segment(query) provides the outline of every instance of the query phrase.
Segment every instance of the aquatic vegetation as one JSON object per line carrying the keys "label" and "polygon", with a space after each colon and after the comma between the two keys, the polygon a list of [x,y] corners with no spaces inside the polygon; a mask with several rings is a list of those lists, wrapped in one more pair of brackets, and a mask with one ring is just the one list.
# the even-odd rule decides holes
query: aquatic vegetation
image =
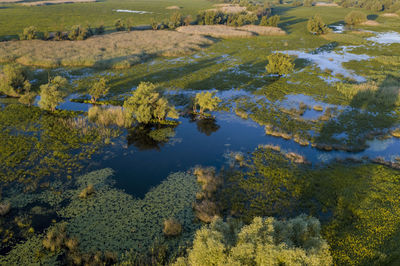
{"label": "aquatic vegetation", "polygon": [[181,234],[182,230],[182,225],[176,219],[170,218],[166,220],[165,220],[163,224],[163,233],[167,236],[176,236]]}
{"label": "aquatic vegetation", "polygon": [[[195,178],[187,174],[177,173],[170,175],[164,182],[147,193],[144,199],[136,199],[120,190],[113,188],[110,178],[113,172],[109,169],[104,169],[77,178],[78,189],[69,205],[58,211],[59,216],[69,220],[66,229],[69,236],[74,237],[79,241],[81,253],[87,253],[101,251],[109,251],[121,254],[126,250],[138,253],[145,254],[149,251],[154,239],[158,238],[170,247],[174,249],[190,240],[193,231],[199,227],[193,223],[194,215],[191,207],[198,189]],[[163,231],[163,222],[173,216],[182,224],[182,235],[172,238],[165,238]],[[83,201],[76,195],[84,188],[92,183],[97,193]]]}
{"label": "aquatic vegetation", "polygon": [[320,232],[321,230],[319,221],[314,218],[302,215],[287,221],[280,221],[271,217],[265,218],[257,217],[248,225],[243,225],[235,221],[224,222],[220,218],[215,220],[209,225],[203,227],[197,231],[193,244],[193,248],[189,249],[187,257],[178,258],[174,265],[277,265],[281,264],[290,265],[333,265],[328,244],[322,238]]}
{"label": "aquatic vegetation", "polygon": [[11,208],[11,204],[8,202],[3,202],[1,203],[0,204],[0,216],[4,216],[5,215],[9,212]]}
{"label": "aquatic vegetation", "polygon": [[123,109],[122,107],[106,107],[92,106],[88,111],[88,119],[93,122],[99,125],[104,126],[116,125],[119,127],[129,127],[131,124],[128,118],[126,113]]}
{"label": "aquatic vegetation", "polygon": [[86,199],[87,197],[92,195],[95,194],[95,190],[93,185],[91,184],[90,184],[80,192],[79,197],[79,198]]}

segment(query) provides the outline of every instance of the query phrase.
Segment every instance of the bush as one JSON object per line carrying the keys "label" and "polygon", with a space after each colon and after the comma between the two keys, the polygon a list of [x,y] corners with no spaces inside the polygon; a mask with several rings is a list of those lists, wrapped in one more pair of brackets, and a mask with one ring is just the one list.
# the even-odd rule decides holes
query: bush
{"label": "bush", "polygon": [[309,19],[307,26],[308,31],[313,34],[319,35],[324,34],[329,32],[329,29],[323,21],[320,15],[315,15],[314,17]]}
{"label": "bush", "polygon": [[32,106],[33,105],[37,95],[35,92],[27,91],[19,98],[19,102],[23,104],[28,106]]}
{"label": "bush", "polygon": [[23,32],[20,36],[20,39],[23,40],[28,40],[39,39],[39,34],[36,27],[32,26],[29,27],[25,28],[24,28]]}
{"label": "bush", "polygon": [[89,26],[85,27],[83,27],[79,25],[74,25],[76,26],[73,26],[68,34],[68,38],[71,40],[84,40],[89,37],[93,35],[93,31],[92,30]]}
{"label": "bush", "polygon": [[116,125],[120,127],[128,127],[131,125],[130,124],[123,109],[120,107],[113,107],[105,108],[97,106],[92,106],[88,111],[88,119],[93,122],[102,126],[105,126]]}
{"label": "bush", "polygon": [[276,74],[280,76],[291,73],[293,71],[294,67],[293,59],[288,55],[280,53],[275,53],[268,56],[268,64],[266,67],[267,72],[271,74]]}
{"label": "bush", "polygon": [[256,217],[250,225],[243,226],[238,222],[234,220],[229,220],[225,222],[221,219],[215,219],[210,225],[204,226],[196,232],[195,238],[193,244],[193,248],[188,251],[187,257],[180,257],[174,265],[194,265],[198,266],[207,265],[332,265],[333,263],[328,244],[322,238],[320,234],[320,222],[316,219],[305,215],[301,215],[296,218],[285,221],[279,221],[274,218],[264,218]]}
{"label": "bush", "polygon": [[168,218],[170,219],[165,220],[163,224],[163,233],[167,236],[177,236],[181,234],[182,230],[182,225],[177,220],[173,218]]}
{"label": "bush", "polygon": [[85,199],[89,196],[95,193],[94,185],[90,184],[80,192],[79,197],[79,198],[84,199]]}
{"label": "bush", "polygon": [[227,25],[232,26],[239,27],[245,25],[254,24],[258,19],[257,15],[253,14],[249,14],[244,13],[240,14],[231,14],[227,16]]}
{"label": "bush", "polygon": [[169,28],[174,29],[183,25],[183,17],[181,13],[179,12],[174,12],[170,18],[168,25]]}
{"label": "bush", "polygon": [[156,120],[159,122],[165,121],[167,117],[175,119],[178,119],[179,117],[178,113],[175,108],[169,104],[167,99],[163,98],[161,94],[157,91],[157,87],[153,84],[149,82],[142,82],[133,93],[131,97],[126,100],[123,105],[126,111],[129,118],[135,118],[139,123],[148,124]]}
{"label": "bush", "polygon": [[105,32],[105,28],[104,25],[100,25],[95,29],[95,33],[96,35],[100,35],[104,33]]}
{"label": "bush", "polygon": [[56,76],[56,77],[50,80],[49,83],[44,85],[40,86],[40,100],[38,103],[40,108],[51,111],[55,111],[57,106],[64,101],[64,97],[66,96],[65,88],[68,83],[68,81],[64,78],[60,76]]}
{"label": "bush", "polygon": [[358,11],[353,11],[346,15],[345,20],[346,24],[351,25],[357,25],[362,23],[366,21],[367,21],[367,16],[365,13]]}
{"label": "bush", "polygon": [[275,15],[268,18],[267,16],[263,16],[260,22],[260,26],[270,26],[277,27],[279,23],[280,19],[280,17],[279,15]]}
{"label": "bush", "polygon": [[96,102],[100,97],[104,97],[108,92],[110,88],[107,85],[108,80],[104,77],[101,77],[94,81],[93,85],[92,86],[89,90],[89,94],[91,97],[91,99],[92,103],[96,103]]}
{"label": "bush", "polygon": [[118,31],[124,31],[126,29],[125,25],[121,19],[117,19],[114,23],[115,29]]}
{"label": "bush", "polygon": [[27,74],[25,68],[17,65],[6,65],[3,69],[2,73],[0,73],[0,92],[8,96],[15,97],[20,96],[31,89],[31,85],[27,78]]}
{"label": "bush", "polygon": [[198,14],[197,19],[197,23],[200,25],[209,25],[224,24],[226,21],[227,20],[226,15],[221,12],[213,11],[202,11]]}
{"label": "bush", "polygon": [[303,6],[308,7],[312,7],[314,4],[313,0],[304,0],[303,5]]}
{"label": "bush", "polygon": [[202,92],[196,94],[193,105],[193,110],[196,114],[197,112],[197,106],[199,106],[200,110],[199,109],[200,114],[203,114],[205,110],[213,111],[216,109],[221,101],[222,100],[217,97],[216,97],[214,92]]}

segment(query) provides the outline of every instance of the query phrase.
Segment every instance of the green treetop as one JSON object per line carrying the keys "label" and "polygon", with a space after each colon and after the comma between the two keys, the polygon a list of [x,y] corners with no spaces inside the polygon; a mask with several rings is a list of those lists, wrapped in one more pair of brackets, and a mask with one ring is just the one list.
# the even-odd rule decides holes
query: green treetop
{"label": "green treetop", "polygon": [[100,77],[102,78],[96,80],[93,84],[91,88],[89,90],[89,94],[91,97],[92,104],[93,103],[95,103],[99,98],[104,96],[108,93],[109,89],[108,85],[107,84],[108,80],[104,77]]}
{"label": "green treetop", "polygon": [[40,100],[38,103],[40,107],[40,108],[51,111],[55,111],[57,106],[64,101],[64,99],[66,95],[65,89],[68,83],[67,79],[64,78],[60,76],[56,76],[56,77],[50,80],[49,83],[44,85],[40,86]]}
{"label": "green treetop", "polygon": [[157,91],[157,87],[153,84],[149,82],[141,82],[137,88],[133,93],[131,97],[126,100],[123,105],[127,113],[129,118],[135,118],[140,123],[148,124],[154,119],[160,122],[166,119],[167,117],[175,119],[179,119],[179,114],[175,108],[169,104],[167,99],[163,98],[161,94]]}
{"label": "green treetop", "polygon": [[202,93],[197,93],[194,100],[193,109],[194,112],[197,112],[197,106],[199,106],[200,110],[199,109],[200,114],[202,114],[207,110],[212,111],[216,109],[221,101],[221,99],[216,96],[214,92],[200,92]]}
{"label": "green treetop", "polygon": [[8,96],[17,97],[21,95],[30,90],[31,86],[27,78],[26,72],[21,66],[13,65],[6,65],[3,69],[2,73],[0,73],[0,92]]}
{"label": "green treetop", "polygon": [[293,59],[288,55],[280,53],[274,53],[268,56],[268,58],[269,63],[266,67],[266,70],[271,74],[276,74],[280,76],[291,73],[293,71],[294,67]]}
{"label": "green treetop", "polygon": [[309,19],[307,26],[308,31],[312,33],[313,34],[320,35],[329,32],[329,29],[322,19],[320,15],[319,16],[318,14],[313,17]]}

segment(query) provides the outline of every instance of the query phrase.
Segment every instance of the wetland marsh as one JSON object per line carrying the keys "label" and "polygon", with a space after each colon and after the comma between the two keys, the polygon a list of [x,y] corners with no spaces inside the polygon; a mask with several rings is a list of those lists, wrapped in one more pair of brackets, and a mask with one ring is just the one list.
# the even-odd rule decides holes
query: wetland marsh
{"label": "wetland marsh", "polygon": [[[36,6],[0,2],[0,70],[0,265],[260,265],[395,265],[399,263],[400,179],[400,17],[384,15],[390,11],[372,11],[369,6],[345,8],[327,2],[308,5],[308,1],[290,1],[280,4],[275,1],[230,1],[224,4],[203,0],[105,1]],[[345,18],[350,11],[361,12],[376,24],[345,25]],[[317,14],[324,20],[326,33],[319,35],[308,32],[308,20]],[[248,34],[258,27],[278,28],[286,34]],[[273,55],[286,62],[287,69],[271,66]],[[33,30],[22,33],[28,26],[35,26],[34,40],[21,40]],[[231,8],[242,11],[235,14],[217,13]],[[207,33],[214,28],[224,31],[224,36]],[[74,29],[79,29],[77,39],[73,39]],[[279,16],[278,22],[274,25],[273,16]],[[94,28],[74,27],[87,24]]]}

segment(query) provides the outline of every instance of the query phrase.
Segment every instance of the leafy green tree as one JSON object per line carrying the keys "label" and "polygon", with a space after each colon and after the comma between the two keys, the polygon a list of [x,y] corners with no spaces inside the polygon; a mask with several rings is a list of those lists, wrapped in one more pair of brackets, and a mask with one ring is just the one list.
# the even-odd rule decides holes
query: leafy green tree
{"label": "leafy green tree", "polygon": [[28,81],[26,72],[24,68],[20,66],[16,65],[6,65],[3,69],[2,73],[0,73],[0,93],[13,97],[17,97],[29,90],[31,86],[30,82]]}
{"label": "leafy green tree", "polygon": [[294,68],[294,65],[293,60],[289,55],[280,53],[274,53],[268,56],[268,64],[266,67],[267,72],[271,74],[276,74],[280,76],[288,74],[292,72]]}
{"label": "leafy green tree", "polygon": [[69,39],[72,40],[84,40],[89,37],[93,35],[93,31],[89,26],[85,27],[83,27],[80,25],[76,25],[72,27],[68,34]]}
{"label": "leafy green tree", "polygon": [[178,259],[174,265],[206,266],[207,265],[332,265],[333,263],[328,244],[320,235],[320,223],[316,218],[308,217],[304,214],[297,217],[286,221],[279,221],[272,217],[266,218],[255,217],[251,224],[244,226],[233,220],[226,222],[219,218],[213,221],[210,225],[204,226],[196,232],[195,238],[193,244],[193,248],[188,251],[187,257],[182,257]]}
{"label": "leafy green tree", "polygon": [[197,93],[194,100],[193,109],[194,112],[197,112],[197,106],[199,106],[200,110],[199,109],[200,114],[203,114],[205,110],[207,110],[212,111],[216,109],[221,101],[221,99],[216,96],[214,92],[210,92],[209,91],[205,92]]}
{"label": "leafy green tree", "polygon": [[107,82],[108,82],[107,78],[103,77],[102,77],[94,81],[92,86],[89,90],[89,94],[91,97],[91,101],[92,103],[96,103],[96,102],[100,97],[104,97],[108,92],[110,88],[108,86]]}
{"label": "leafy green tree", "polygon": [[59,104],[63,102],[66,95],[65,89],[68,83],[67,79],[64,78],[60,76],[56,76],[56,77],[50,80],[49,83],[44,85],[40,86],[40,100],[38,103],[40,108],[54,112]]}
{"label": "leafy green tree", "polygon": [[362,23],[366,21],[367,21],[367,17],[365,13],[358,11],[353,11],[346,15],[345,20],[346,24],[351,25],[357,25]]}
{"label": "leafy green tree", "polygon": [[34,103],[37,95],[36,93],[31,91],[31,86],[28,82],[25,87],[25,93],[19,98],[19,102],[28,106],[32,106]]}
{"label": "leafy green tree", "polygon": [[24,28],[23,32],[20,36],[20,39],[23,40],[29,40],[38,39],[39,37],[39,32],[38,32],[36,27],[32,26],[29,27],[25,28]]}
{"label": "leafy green tree", "polygon": [[260,26],[270,26],[277,27],[279,23],[280,19],[280,17],[279,15],[275,15],[268,18],[267,16],[263,16],[260,22]]}
{"label": "leafy green tree", "polygon": [[313,34],[320,35],[329,32],[329,29],[322,19],[320,15],[319,16],[318,14],[313,17],[309,19],[307,26],[308,31],[312,33]]}
{"label": "leafy green tree", "polygon": [[167,118],[179,119],[179,115],[177,111],[173,106],[169,105],[168,100],[162,97],[162,95],[157,91],[157,87],[153,84],[149,82],[141,82],[137,88],[133,93],[133,95],[126,100],[123,105],[127,113],[129,118],[135,118],[140,123],[147,124],[154,120],[158,120],[158,122],[161,122]]}

